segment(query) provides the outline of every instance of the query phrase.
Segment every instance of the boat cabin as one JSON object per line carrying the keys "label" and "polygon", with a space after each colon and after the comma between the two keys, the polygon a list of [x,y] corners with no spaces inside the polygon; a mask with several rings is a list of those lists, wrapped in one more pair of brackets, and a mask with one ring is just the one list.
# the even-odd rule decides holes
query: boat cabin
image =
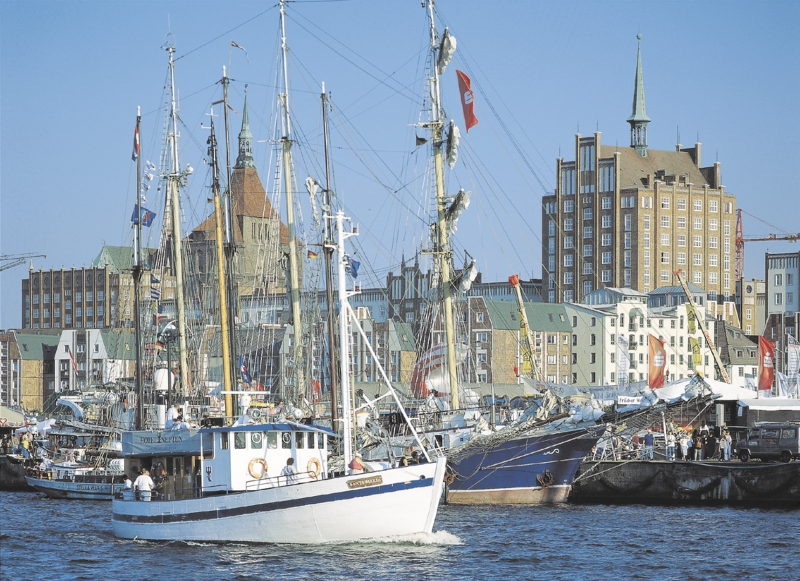
{"label": "boat cabin", "polygon": [[[125,461],[125,471],[133,481],[142,469],[148,469],[156,487],[154,499],[172,500],[276,487],[326,478],[328,471],[328,450],[339,435],[324,427],[291,423],[259,423],[237,426],[156,431],[139,431],[123,433],[123,457]],[[281,473],[291,458],[295,476],[289,477]]]}

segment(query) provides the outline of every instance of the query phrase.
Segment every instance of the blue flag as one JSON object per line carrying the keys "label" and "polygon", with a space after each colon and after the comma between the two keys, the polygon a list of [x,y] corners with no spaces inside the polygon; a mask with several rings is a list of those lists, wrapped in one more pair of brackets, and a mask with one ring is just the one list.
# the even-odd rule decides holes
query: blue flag
{"label": "blue flag", "polygon": [[248,371],[247,366],[246,368],[245,362],[244,355],[240,355],[239,362],[240,370],[243,383],[248,384],[252,384],[252,378]]}
{"label": "blue flag", "polygon": [[356,261],[353,258],[349,257],[348,258],[349,271],[353,278],[357,278],[358,274],[358,270],[360,266],[360,262]]}
{"label": "blue flag", "polygon": [[135,204],[132,215],[131,220],[134,224],[138,223],[138,220],[141,219],[141,224],[146,227],[150,227],[156,215],[155,213],[141,206],[141,210],[139,213],[139,206]]}
{"label": "blue flag", "polygon": [[151,284],[156,284],[160,282],[160,280],[152,274],[151,275]]}

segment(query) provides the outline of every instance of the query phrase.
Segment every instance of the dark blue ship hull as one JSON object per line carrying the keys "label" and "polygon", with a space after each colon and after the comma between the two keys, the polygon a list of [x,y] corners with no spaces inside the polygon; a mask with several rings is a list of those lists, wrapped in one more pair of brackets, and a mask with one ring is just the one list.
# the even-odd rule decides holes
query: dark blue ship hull
{"label": "dark blue ship hull", "polygon": [[486,450],[481,450],[449,466],[454,475],[447,489],[447,502],[455,504],[498,504],[511,503],[534,504],[552,504],[566,502],[572,484],[581,462],[597,442],[599,436],[590,431],[581,429],[569,431],[519,437]]}

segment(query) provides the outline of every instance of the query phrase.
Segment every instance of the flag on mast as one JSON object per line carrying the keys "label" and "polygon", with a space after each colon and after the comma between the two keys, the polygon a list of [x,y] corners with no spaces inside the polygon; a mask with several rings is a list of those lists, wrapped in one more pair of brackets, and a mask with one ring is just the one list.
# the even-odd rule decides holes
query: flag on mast
{"label": "flag on mast", "polygon": [[774,364],[775,350],[775,344],[771,342],[762,336],[759,336],[759,352],[758,375],[758,390],[771,390],[774,382],[775,374]]}
{"label": "flag on mast", "polygon": [[471,89],[471,79],[464,73],[462,71],[456,70],[461,97],[463,112],[465,120],[466,131],[468,132],[470,128],[478,124],[478,120],[474,113],[474,95]]}
{"label": "flag on mast", "polygon": [[132,161],[136,161],[138,158],[140,150],[139,133],[139,129],[138,124],[135,128],[135,132],[133,146]]}

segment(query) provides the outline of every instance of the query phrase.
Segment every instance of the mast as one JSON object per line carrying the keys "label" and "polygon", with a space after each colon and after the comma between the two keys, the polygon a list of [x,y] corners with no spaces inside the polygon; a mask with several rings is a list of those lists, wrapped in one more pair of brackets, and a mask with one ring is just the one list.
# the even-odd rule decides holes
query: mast
{"label": "mast", "polygon": [[221,344],[222,348],[225,400],[225,416],[230,419],[233,415],[233,403],[231,391],[231,385],[232,374],[227,297],[227,288],[224,249],[224,242],[222,206],[220,198],[220,189],[218,171],[217,146],[213,120],[213,107],[211,108],[211,116],[210,135],[208,139],[209,150],[212,166],[212,188],[215,216],[216,252],[217,256],[218,278],[217,276],[220,303]]}
{"label": "mast", "polygon": [[[133,268],[134,290],[134,319],[135,341],[135,374],[136,408],[134,419],[134,428],[139,429],[143,428],[144,416],[142,378],[141,350],[141,318],[140,291],[142,271],[141,226],[142,183],[141,152],[137,152],[136,162],[137,166],[137,219],[134,225],[134,263]],[[136,137],[138,146],[141,118],[141,109],[137,106]]]}
{"label": "mast", "polygon": [[[227,76],[226,67],[223,65],[223,76],[222,80],[223,90],[223,102],[226,148],[226,164],[227,188],[222,200],[224,208],[224,226],[226,267],[225,272],[227,288],[227,304],[223,306],[228,309],[230,354],[234,359],[237,351],[235,335],[236,331],[236,300],[233,263],[235,252],[235,245],[232,235],[231,167],[230,152],[229,119],[228,92],[228,85],[230,80]],[[232,385],[235,386],[237,382],[237,372],[232,369]]]}
{"label": "mast", "polygon": [[[324,219],[324,242],[323,246],[325,265],[326,296],[328,309],[327,317],[328,322],[329,362],[329,373],[331,389],[331,426],[334,432],[338,431],[336,424],[338,417],[338,385],[335,362],[336,347],[334,327],[332,276],[332,257],[334,250],[334,244],[329,220]],[[327,112],[329,105],[323,82],[322,89],[323,120],[326,185],[324,192],[326,210],[329,215],[332,211],[329,154],[329,138]]]}
{"label": "mast", "polygon": [[[342,389],[343,431],[343,453],[345,469],[349,466],[352,456],[352,428],[351,415],[349,360],[349,320],[348,297],[346,285],[346,273],[347,257],[344,251],[344,240],[355,233],[345,233],[343,229],[344,213],[339,211],[335,214],[337,238],[337,266],[339,310],[340,366],[340,374]],[[328,215],[326,221],[332,218]]]}
{"label": "mast", "polygon": [[296,245],[292,181],[291,132],[289,105],[287,48],[285,30],[285,0],[280,0],[280,15],[284,92],[280,96],[283,112],[283,134],[282,138],[283,166],[283,180],[286,193],[287,223],[289,252],[290,290],[292,316],[294,332],[294,341],[292,346],[293,356],[293,366],[295,377],[295,385],[294,392],[287,394],[289,399],[300,396],[305,387],[304,372],[302,361],[302,343],[303,333],[300,303],[298,259]]}
{"label": "mast", "polygon": [[450,265],[450,250],[446,224],[446,203],[444,189],[444,175],[442,154],[443,136],[443,123],[440,118],[440,91],[439,74],[436,55],[437,49],[433,4],[433,0],[428,0],[431,41],[430,48],[433,73],[430,79],[432,102],[431,120],[429,124],[434,157],[437,215],[437,240],[435,253],[440,267],[446,337],[447,359],[452,409],[459,409],[459,399],[457,377],[455,345],[455,332],[454,328]]}
{"label": "mast", "polygon": [[176,305],[178,328],[180,379],[180,392],[183,397],[188,393],[188,369],[186,339],[186,330],[181,243],[179,196],[178,188],[181,180],[192,173],[192,167],[187,165],[186,171],[180,173],[179,167],[177,137],[177,113],[174,76],[174,57],[175,47],[171,45],[166,49],[169,53],[169,61],[171,96],[171,108],[170,115],[172,122],[172,130],[168,137],[170,145],[171,157],[171,165],[169,174],[170,204],[170,212],[172,224],[172,248],[174,259],[176,286]]}

